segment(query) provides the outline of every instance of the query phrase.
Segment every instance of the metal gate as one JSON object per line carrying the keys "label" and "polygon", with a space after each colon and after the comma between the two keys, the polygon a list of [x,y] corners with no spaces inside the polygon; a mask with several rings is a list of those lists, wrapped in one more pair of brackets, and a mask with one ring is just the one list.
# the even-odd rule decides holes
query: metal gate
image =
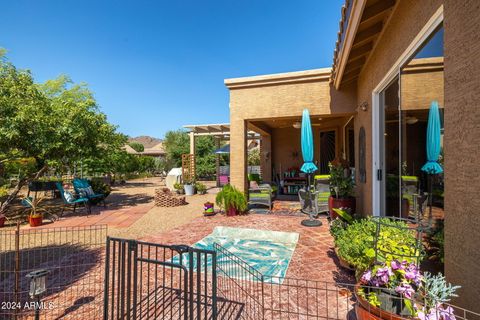
{"label": "metal gate", "polygon": [[165,245],[139,241],[108,237],[106,251],[104,305],[104,320],[115,319],[217,319],[216,264],[216,252],[211,250],[199,249],[183,245]]}

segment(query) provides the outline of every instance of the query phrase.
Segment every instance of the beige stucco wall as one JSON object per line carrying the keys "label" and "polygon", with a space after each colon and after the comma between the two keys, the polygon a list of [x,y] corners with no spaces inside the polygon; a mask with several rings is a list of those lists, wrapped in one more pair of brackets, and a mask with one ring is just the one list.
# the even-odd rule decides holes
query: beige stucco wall
{"label": "beige stucco wall", "polygon": [[358,155],[358,135],[360,127],[364,126],[366,135],[366,183],[357,183],[357,211],[367,214],[372,212],[372,117],[372,91],[379,83],[417,35],[422,28],[441,5],[444,1],[438,0],[423,1],[409,0],[403,0],[398,3],[389,22],[386,26],[375,48],[360,75],[357,84],[357,103],[368,102],[369,107],[366,112],[360,111],[355,119],[356,154]]}
{"label": "beige stucco wall", "polygon": [[[351,86],[340,92],[333,89],[329,83],[330,69],[328,68],[282,74],[233,79],[228,79],[224,82],[230,90],[230,107],[231,135],[230,140],[231,148],[230,152],[231,162],[230,166],[231,174],[231,183],[236,186],[246,188],[247,184],[245,170],[245,147],[246,143],[244,131],[249,120],[253,120],[292,117],[300,117],[304,109],[308,108],[312,116],[335,115],[350,114],[356,110],[355,95],[355,87]],[[290,135],[288,130],[274,129],[272,135],[272,158],[279,159],[283,156],[291,157],[291,149],[298,145],[297,151],[300,151],[300,131],[297,129]],[[277,173],[280,169],[279,162],[272,161]],[[301,151],[298,160],[292,161],[295,163],[301,160]],[[288,169],[282,165],[282,170]]]}
{"label": "beige stucco wall", "polygon": [[478,193],[480,187],[480,61],[478,53],[480,52],[480,2],[476,0],[457,1],[453,0],[446,0],[444,9],[445,45],[445,157],[445,271],[447,279],[463,287],[460,291],[461,297],[457,302],[462,306],[480,313],[480,202]]}

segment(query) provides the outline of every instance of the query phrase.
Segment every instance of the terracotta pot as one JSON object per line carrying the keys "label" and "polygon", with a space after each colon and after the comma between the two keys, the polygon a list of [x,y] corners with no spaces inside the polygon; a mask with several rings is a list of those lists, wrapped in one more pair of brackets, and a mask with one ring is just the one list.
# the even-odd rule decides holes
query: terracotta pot
{"label": "terracotta pot", "polygon": [[358,320],[384,319],[385,320],[402,320],[406,318],[406,316],[402,316],[395,313],[392,313],[372,305],[366,300],[360,296],[357,292],[361,285],[358,283],[355,287],[355,292],[354,292],[357,302],[355,306],[356,315]]}
{"label": "terracotta pot", "polygon": [[340,266],[346,269],[351,271],[355,271],[355,268],[352,266],[346,261],[338,254],[338,250],[336,247],[334,250],[336,255],[339,260]]}
{"label": "terracotta pot", "polygon": [[5,223],[6,219],[6,217],[2,216],[4,217],[0,217],[0,227],[3,227]]}
{"label": "terracotta pot", "polygon": [[42,225],[43,217],[41,216],[39,217],[29,217],[29,223],[31,227],[35,227],[40,226]]}
{"label": "terracotta pot", "polygon": [[355,212],[356,206],[356,200],[354,197],[344,198],[336,198],[332,196],[330,196],[328,200],[330,219],[334,219],[338,217],[338,214],[333,211],[333,208],[348,208],[352,211],[350,212]]}
{"label": "terracotta pot", "polygon": [[226,215],[229,216],[234,216],[238,215],[238,210],[236,208],[232,207],[231,207],[226,211]]}

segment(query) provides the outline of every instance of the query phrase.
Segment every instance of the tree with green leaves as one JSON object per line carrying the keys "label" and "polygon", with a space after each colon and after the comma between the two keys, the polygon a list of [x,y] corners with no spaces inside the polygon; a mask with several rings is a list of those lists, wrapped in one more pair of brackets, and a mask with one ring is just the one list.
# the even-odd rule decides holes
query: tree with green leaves
{"label": "tree with green leaves", "polygon": [[0,165],[23,158],[35,158],[35,168],[23,174],[0,207],[0,215],[5,213],[22,187],[30,181],[41,177],[50,166],[71,166],[75,163],[88,158],[100,158],[104,155],[120,149],[126,142],[126,137],[116,131],[116,127],[108,122],[105,114],[99,111],[98,105],[91,92],[85,84],[73,84],[69,78],[64,76],[48,81],[43,84],[36,84],[30,72],[18,69],[4,58],[0,57]]}
{"label": "tree with green leaves", "polygon": [[137,152],[143,152],[144,150],[144,145],[138,142],[134,141],[130,142],[129,141],[128,145]]}
{"label": "tree with green leaves", "polygon": [[189,137],[187,132],[183,130],[173,130],[169,131],[165,134],[165,138],[163,142],[166,154],[166,158],[169,168],[178,167],[182,167],[182,154],[189,154]]}

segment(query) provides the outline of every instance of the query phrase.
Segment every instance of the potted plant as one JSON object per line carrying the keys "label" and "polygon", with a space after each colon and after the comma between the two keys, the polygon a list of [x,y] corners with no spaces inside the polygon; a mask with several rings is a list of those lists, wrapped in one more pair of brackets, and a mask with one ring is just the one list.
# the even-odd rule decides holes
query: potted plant
{"label": "potted plant", "polygon": [[247,199],[244,193],[239,190],[233,186],[226,184],[222,189],[216,196],[216,203],[219,207],[223,208],[228,216],[234,216],[240,213],[245,211],[247,208]]}
{"label": "potted plant", "polygon": [[[4,214],[0,214],[0,227],[3,227],[5,223],[6,219],[6,216]],[[1,206],[1,202],[0,204]]]}
{"label": "potted plant", "polygon": [[184,194],[184,188],[183,184],[179,183],[175,183],[173,186],[177,194]]}
{"label": "potted plant", "polygon": [[207,190],[207,188],[205,184],[198,182],[195,184],[195,188],[198,194],[202,194],[200,195],[206,194]]}
{"label": "potted plant", "polygon": [[332,209],[337,208],[348,208],[351,212],[355,212],[356,203],[355,201],[355,197],[353,197],[353,191],[355,184],[349,173],[348,167],[345,166],[338,162],[329,163],[330,171],[330,183],[331,195],[329,198],[329,213],[332,220],[338,217],[338,214]]}
{"label": "potted plant", "polygon": [[28,197],[23,200],[29,207],[28,221],[31,227],[34,227],[41,226],[43,222],[43,215],[38,207],[40,203],[42,200],[42,198],[35,198],[33,199],[29,197]]}
{"label": "potted plant", "polygon": [[185,178],[183,188],[184,186],[185,195],[192,196],[190,195],[194,195],[195,191],[195,185],[194,181],[189,179],[186,179]]}
{"label": "potted plant", "polygon": [[443,319],[443,320],[454,319],[452,308],[443,305],[455,296],[455,292],[459,287],[447,283],[442,275],[433,276],[428,273],[422,274],[418,266],[412,262],[392,260],[379,265],[375,265],[364,273],[355,289],[357,301],[355,308],[357,319],[402,319],[406,317],[424,320]]}
{"label": "potted plant", "polygon": [[204,203],[204,216],[210,216],[215,214],[214,207],[214,203],[207,201],[208,202]]}

